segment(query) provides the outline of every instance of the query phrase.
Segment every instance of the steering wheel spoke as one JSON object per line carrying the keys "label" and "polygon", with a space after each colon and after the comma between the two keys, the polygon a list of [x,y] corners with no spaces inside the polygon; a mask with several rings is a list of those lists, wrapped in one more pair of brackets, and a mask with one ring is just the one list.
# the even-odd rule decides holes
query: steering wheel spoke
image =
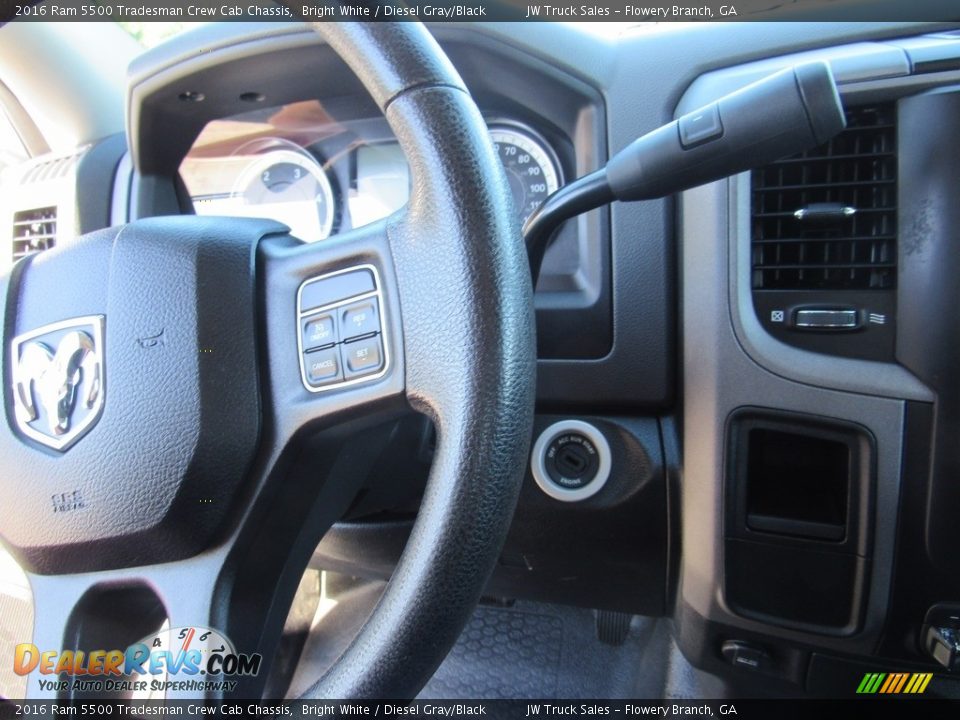
{"label": "steering wheel spoke", "polygon": [[[83,573],[46,575],[28,573],[35,600],[32,660],[53,649],[57,654],[51,661],[29,666],[28,697],[33,699],[142,698],[148,695],[169,699],[186,698],[261,697],[283,634],[284,622],[302,573],[320,537],[345,513],[356,495],[367,468],[361,462],[346,469],[343,457],[336,452],[353,430],[349,425],[304,441],[310,452],[297,451],[292,445],[262,457],[251,474],[250,501],[241,504],[235,524],[216,545],[194,556],[172,562]],[[125,653],[119,671],[100,675],[56,673],[57,664],[69,650],[75,663],[90,671],[91,653],[97,649]],[[184,653],[192,650],[202,653],[194,660],[200,674],[170,675],[164,669],[184,662]],[[219,674],[229,654],[252,661],[256,672]],[[131,657],[141,671],[133,675],[125,672]],[[210,669],[212,653],[220,649],[220,660]],[[212,631],[219,644],[200,641]]]}
{"label": "steering wheel spoke", "polygon": [[[217,695],[183,687],[156,690],[154,684],[169,681],[163,668],[178,660],[177,654],[192,649],[215,650],[198,639],[219,620],[214,615],[216,590],[223,558],[222,549],[180,562],[138,568],[68,575],[30,575],[36,621],[31,643],[39,654],[55,650],[56,656],[34,663],[35,653],[24,656],[31,668],[27,691],[29,699],[146,698],[153,689],[153,697],[192,698]],[[193,648],[178,635],[181,628],[193,629]],[[196,676],[196,680],[217,683],[221,678]],[[110,652],[117,657],[109,658],[97,650]],[[66,674],[57,674],[57,668],[67,667]],[[126,672],[135,666],[140,672]]]}
{"label": "steering wheel spoke", "polygon": [[[333,425],[384,417],[404,409],[404,354],[402,317],[386,220],[311,245],[286,236],[267,237],[259,246],[259,261],[263,282],[262,310],[266,349],[266,370],[272,420],[280,444],[285,444],[298,435]],[[402,223],[398,216],[391,222]]]}

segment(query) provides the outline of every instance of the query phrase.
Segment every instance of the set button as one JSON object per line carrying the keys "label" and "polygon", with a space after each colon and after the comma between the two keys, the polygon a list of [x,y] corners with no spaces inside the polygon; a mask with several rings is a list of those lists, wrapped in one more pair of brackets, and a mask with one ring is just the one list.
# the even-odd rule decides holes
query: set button
{"label": "set button", "polygon": [[382,365],[383,358],[381,339],[378,334],[371,337],[343,344],[341,348],[346,368],[346,376],[350,377],[370,373],[380,369]]}

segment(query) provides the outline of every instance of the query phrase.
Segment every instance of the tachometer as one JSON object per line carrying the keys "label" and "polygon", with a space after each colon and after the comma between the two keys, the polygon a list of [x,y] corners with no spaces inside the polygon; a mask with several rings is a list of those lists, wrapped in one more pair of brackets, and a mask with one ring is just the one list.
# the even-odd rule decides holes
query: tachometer
{"label": "tachometer", "polygon": [[561,170],[556,155],[544,139],[528,128],[516,125],[492,124],[489,128],[495,149],[504,166],[519,221],[521,226],[547,197],[558,189],[562,180]]}
{"label": "tachometer", "polygon": [[313,241],[324,239],[332,232],[335,214],[335,201],[330,181],[320,164],[304,151],[281,148],[254,157],[239,176],[232,195],[239,199],[244,209],[241,214],[268,217],[290,226],[292,234],[304,240]]}

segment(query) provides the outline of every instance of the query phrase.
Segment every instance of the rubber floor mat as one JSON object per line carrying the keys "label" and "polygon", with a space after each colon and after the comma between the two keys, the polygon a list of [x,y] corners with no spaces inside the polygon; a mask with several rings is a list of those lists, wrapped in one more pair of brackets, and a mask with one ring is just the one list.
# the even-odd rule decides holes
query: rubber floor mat
{"label": "rubber floor mat", "polygon": [[557,693],[564,631],[563,621],[555,616],[479,606],[458,641],[420,696],[438,699],[479,698],[526,698],[555,697]]}
{"label": "rubber floor mat", "polygon": [[683,659],[671,638],[668,623],[661,619],[634,617],[624,644],[616,646],[604,644],[597,639],[595,613],[590,610],[548,604],[519,601],[510,608],[480,605],[455,646],[421,693],[420,698],[450,699],[463,698],[490,699],[556,698],[575,699],[657,697],[693,697],[702,692],[699,675]]}

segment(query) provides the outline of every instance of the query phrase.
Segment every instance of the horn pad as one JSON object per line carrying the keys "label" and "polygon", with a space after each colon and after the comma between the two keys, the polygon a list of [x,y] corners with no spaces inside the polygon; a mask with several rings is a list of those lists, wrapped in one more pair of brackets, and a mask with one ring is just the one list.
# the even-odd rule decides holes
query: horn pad
{"label": "horn pad", "polygon": [[2,280],[6,323],[3,390],[8,428],[0,434],[0,535],[28,569],[42,573],[83,572],[181,559],[202,551],[224,521],[256,452],[261,418],[257,360],[255,254],[260,237],[286,229],[266,221],[185,217],[151,219],[91,234],[15,265],[9,277]]}

